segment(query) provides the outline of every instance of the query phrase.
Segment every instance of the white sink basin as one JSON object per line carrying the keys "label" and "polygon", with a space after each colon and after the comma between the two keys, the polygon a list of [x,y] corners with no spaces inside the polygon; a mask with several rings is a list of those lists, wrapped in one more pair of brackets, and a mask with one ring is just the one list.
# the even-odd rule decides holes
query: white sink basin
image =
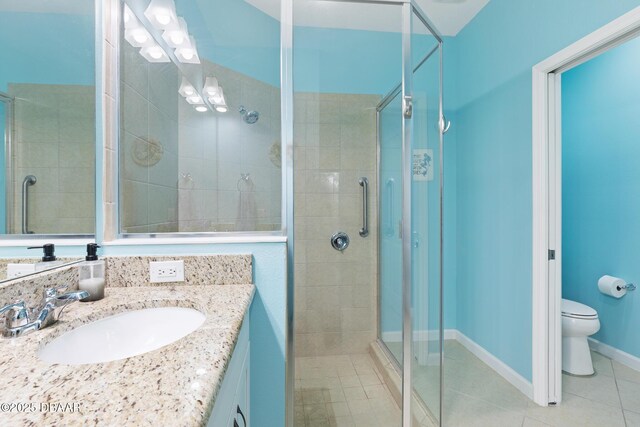
{"label": "white sink basin", "polygon": [[39,356],[44,362],[72,365],[99,363],[123,359],[155,350],[174,342],[196,330],[205,320],[205,315],[195,309],[172,307],[153,308],[127,312],[109,317],[81,326],[62,335],[54,340],[39,351]]}

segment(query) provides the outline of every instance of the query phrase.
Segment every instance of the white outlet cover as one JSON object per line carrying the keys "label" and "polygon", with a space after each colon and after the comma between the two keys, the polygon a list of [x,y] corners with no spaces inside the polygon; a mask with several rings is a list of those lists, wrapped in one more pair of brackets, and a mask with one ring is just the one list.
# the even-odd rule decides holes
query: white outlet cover
{"label": "white outlet cover", "polygon": [[175,261],[166,261],[150,262],[150,283],[156,283],[179,282],[184,282],[184,260],[177,260]]}

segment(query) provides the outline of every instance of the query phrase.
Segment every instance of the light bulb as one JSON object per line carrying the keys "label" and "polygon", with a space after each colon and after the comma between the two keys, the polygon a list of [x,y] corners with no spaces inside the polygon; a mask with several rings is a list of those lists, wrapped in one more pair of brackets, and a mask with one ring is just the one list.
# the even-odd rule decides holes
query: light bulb
{"label": "light bulb", "polygon": [[209,99],[215,104],[221,104],[223,101],[223,96],[218,92],[217,92]]}
{"label": "light bulb", "polygon": [[193,96],[188,96],[186,99],[187,102],[191,104],[201,104],[203,103],[202,98],[198,95],[191,95]]}
{"label": "light bulb", "polygon": [[194,87],[190,84],[188,80],[183,76],[181,82],[179,90],[178,89],[179,94],[186,98],[196,95],[196,91]]}
{"label": "light bulb", "polygon": [[201,112],[207,112],[208,110],[208,108],[204,106],[198,106],[194,109],[196,109],[196,111]]}
{"label": "light bulb", "polygon": [[149,38],[147,32],[143,29],[139,29],[134,31],[133,37],[136,42],[140,44],[143,44],[147,42]]}
{"label": "light bulb", "polygon": [[151,45],[153,46],[144,47],[140,50],[140,54],[148,61],[154,63],[163,63],[170,62],[169,58],[161,47],[157,45]]}
{"label": "light bulb", "polygon": [[181,31],[175,31],[171,34],[170,38],[172,42],[173,43],[178,46],[182,44],[184,42],[185,38]]}
{"label": "light bulb", "polygon": [[166,13],[156,13],[155,16],[156,21],[161,25],[165,26],[169,24],[171,21],[171,16],[170,14],[165,12]]}
{"label": "light bulb", "polygon": [[191,60],[194,56],[194,51],[191,49],[183,49],[181,52],[182,56],[187,60]]}
{"label": "light bulb", "polygon": [[218,91],[218,82],[216,78],[214,77],[207,77],[205,81],[204,91],[207,96],[210,100]]}
{"label": "light bulb", "polygon": [[221,105],[215,107],[216,110],[221,113],[226,113],[228,110],[227,106]]}
{"label": "light bulb", "polygon": [[190,36],[181,47],[176,48],[175,53],[176,56],[181,63],[196,64],[200,64],[200,60],[198,54],[195,39],[191,36]]}
{"label": "light bulb", "polygon": [[174,0],[151,0],[144,12],[144,14],[151,23],[159,30],[166,30],[175,29],[178,25]]}
{"label": "light bulb", "polygon": [[160,59],[163,55],[161,48],[157,47],[153,47],[149,49],[149,56],[153,58],[154,59]]}

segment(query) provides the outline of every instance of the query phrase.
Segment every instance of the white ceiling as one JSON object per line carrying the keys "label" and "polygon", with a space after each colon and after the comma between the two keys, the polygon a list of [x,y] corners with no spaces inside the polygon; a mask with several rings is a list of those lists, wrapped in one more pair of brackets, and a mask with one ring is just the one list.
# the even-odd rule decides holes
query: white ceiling
{"label": "white ceiling", "polygon": [[[400,17],[400,8],[393,5],[379,4],[356,3],[340,0],[294,0],[295,8],[294,16],[296,25],[301,26],[397,32],[401,30]],[[415,0],[420,8],[424,11],[440,33],[446,36],[454,36],[471,21],[482,8],[487,4],[490,0]],[[276,19],[280,19],[280,8],[281,0],[244,0]]]}
{"label": "white ceiling", "polygon": [[94,9],[94,5],[93,1],[85,0],[0,0],[0,12],[16,12],[39,13],[51,13],[81,15],[88,15],[93,14]]}

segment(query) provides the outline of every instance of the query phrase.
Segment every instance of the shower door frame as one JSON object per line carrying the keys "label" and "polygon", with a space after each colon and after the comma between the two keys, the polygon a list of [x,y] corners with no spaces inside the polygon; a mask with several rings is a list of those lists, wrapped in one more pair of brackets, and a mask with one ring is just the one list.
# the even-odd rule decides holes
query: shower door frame
{"label": "shower door frame", "polygon": [[[381,141],[380,134],[381,114],[397,97],[402,95],[402,84],[400,84],[385,95],[376,108],[376,127],[378,132],[377,139],[377,170],[379,183],[381,175]],[[377,299],[378,320],[377,325],[377,336],[378,342],[382,344],[382,348],[394,365],[397,370],[401,370],[400,362],[388,348],[382,337],[383,332],[382,327],[382,322],[380,314],[382,309],[380,288],[381,289],[380,253],[378,250],[378,261],[377,284],[378,288]],[[420,346],[414,353],[420,363],[428,363],[429,359],[428,340],[429,330],[417,332],[418,337],[424,332],[428,335],[419,340]],[[436,53],[438,52],[440,64],[442,64],[442,40],[437,45],[426,54],[413,69],[414,74]],[[419,306],[429,307],[429,300],[428,292],[424,289],[418,289]],[[383,194],[386,191],[380,183],[378,186],[378,219],[382,218],[383,212],[382,204]],[[378,248],[382,247],[382,240],[385,233],[382,232],[383,224],[379,221],[378,240]],[[422,325],[428,322],[424,313],[418,313],[418,320]],[[440,336],[444,333],[444,324],[439,331]],[[444,123],[443,111],[440,110],[442,123]],[[428,260],[428,247],[423,249],[426,251],[426,257]],[[428,235],[421,240],[428,241]],[[415,330],[411,336],[416,337]],[[442,287],[439,294],[442,298]],[[394,230],[393,234],[395,235],[395,226],[392,226]],[[443,304],[441,299],[438,304]],[[441,235],[444,230],[440,230]],[[439,79],[442,80],[442,74]],[[441,124],[438,124],[440,130]],[[442,318],[439,322],[442,324]],[[442,309],[440,314],[443,315]],[[442,211],[440,214],[442,219]]]}
{"label": "shower door frame", "polygon": [[[0,102],[6,106],[5,113],[4,145],[3,149],[5,154],[5,206],[14,206],[14,196],[12,183],[14,170],[13,161],[14,113],[15,103],[15,99],[4,92],[0,92]],[[14,209],[5,209],[5,232],[9,233],[14,222]]]}

